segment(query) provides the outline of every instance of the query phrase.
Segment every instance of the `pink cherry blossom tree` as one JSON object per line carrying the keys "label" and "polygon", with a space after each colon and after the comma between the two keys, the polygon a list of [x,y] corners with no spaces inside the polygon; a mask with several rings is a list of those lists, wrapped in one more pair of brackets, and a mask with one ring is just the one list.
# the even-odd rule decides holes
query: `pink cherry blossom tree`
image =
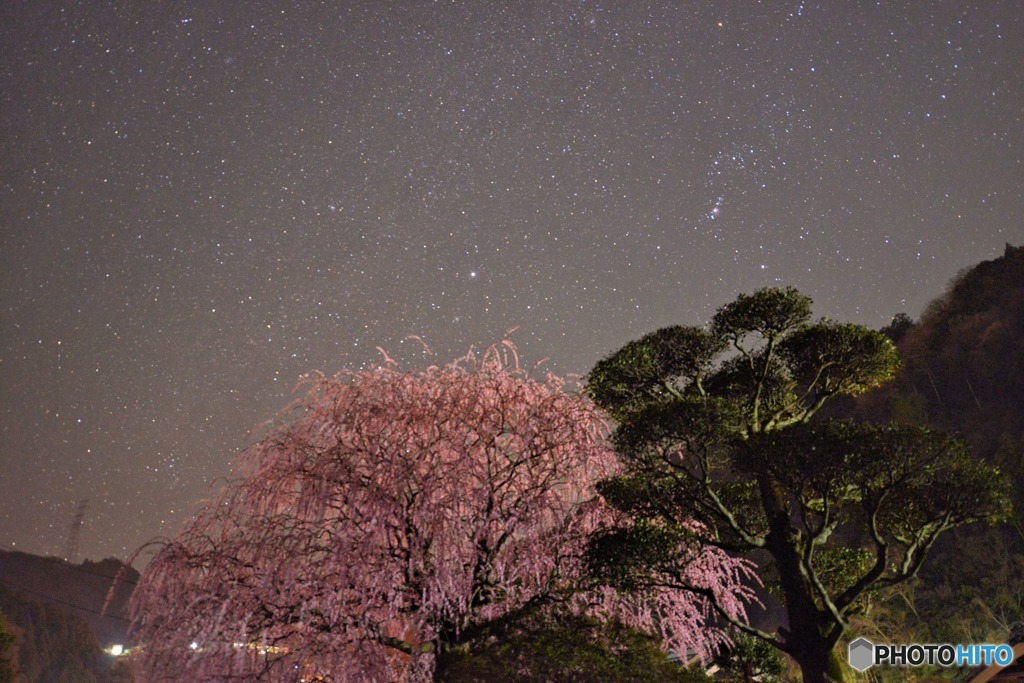
{"label": "pink cherry blossom tree", "polygon": [[[133,598],[133,631],[143,646],[140,663],[145,680],[302,680],[367,681],[429,680],[438,649],[457,644],[467,628],[543,601],[563,601],[569,607],[660,633],[669,647],[707,652],[724,641],[724,633],[707,625],[711,614],[703,599],[674,592],[627,595],[587,585],[581,557],[588,533],[610,523],[611,512],[596,499],[593,484],[615,472],[616,460],[605,443],[606,423],[592,403],[552,374],[535,380],[519,367],[514,347],[505,342],[447,365],[402,372],[389,360],[382,367],[309,378],[308,393],[266,437],[240,454],[236,476],[154,557]],[[742,619],[750,567],[715,550],[692,549],[693,581],[710,589]]]}

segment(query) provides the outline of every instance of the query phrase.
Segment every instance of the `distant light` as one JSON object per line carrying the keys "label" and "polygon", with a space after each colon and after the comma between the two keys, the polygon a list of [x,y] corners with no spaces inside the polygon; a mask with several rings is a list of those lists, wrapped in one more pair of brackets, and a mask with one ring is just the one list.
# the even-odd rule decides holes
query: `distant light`
{"label": "distant light", "polygon": [[197,650],[199,649],[199,645],[197,641],[192,641],[189,647],[193,650]]}
{"label": "distant light", "polygon": [[122,644],[113,644],[110,649],[110,654],[116,657],[121,656],[124,652],[124,648]]}

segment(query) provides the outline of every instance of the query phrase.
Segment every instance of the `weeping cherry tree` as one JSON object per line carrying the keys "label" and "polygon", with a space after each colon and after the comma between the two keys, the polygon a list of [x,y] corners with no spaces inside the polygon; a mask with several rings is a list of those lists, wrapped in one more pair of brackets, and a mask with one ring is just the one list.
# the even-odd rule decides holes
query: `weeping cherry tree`
{"label": "weeping cherry tree", "polygon": [[[588,585],[581,556],[589,534],[614,524],[613,512],[595,497],[594,483],[616,473],[618,465],[605,440],[605,419],[586,396],[568,392],[564,381],[552,374],[536,380],[520,368],[513,346],[506,342],[446,365],[400,372],[390,360],[381,367],[310,378],[307,394],[277,428],[238,456],[237,475],[160,551],[145,572],[133,602],[134,633],[143,646],[141,668],[150,680],[295,680],[368,681],[430,680],[437,653],[459,645],[475,626],[546,603],[657,633],[669,649],[694,648],[706,654],[726,640],[723,632],[711,626],[709,600],[664,589],[636,594]],[[674,552],[686,558],[688,580],[703,587],[733,617],[742,620],[749,564],[681,540]]]}

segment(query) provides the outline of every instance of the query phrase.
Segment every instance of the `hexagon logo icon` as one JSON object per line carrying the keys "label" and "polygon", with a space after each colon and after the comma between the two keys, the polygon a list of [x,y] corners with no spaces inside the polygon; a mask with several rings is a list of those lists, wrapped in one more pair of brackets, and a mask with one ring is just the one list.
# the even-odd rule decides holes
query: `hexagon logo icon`
{"label": "hexagon logo icon", "polygon": [[874,662],[874,644],[865,638],[860,637],[850,643],[848,647],[848,660],[851,667],[859,672],[863,672],[873,666]]}

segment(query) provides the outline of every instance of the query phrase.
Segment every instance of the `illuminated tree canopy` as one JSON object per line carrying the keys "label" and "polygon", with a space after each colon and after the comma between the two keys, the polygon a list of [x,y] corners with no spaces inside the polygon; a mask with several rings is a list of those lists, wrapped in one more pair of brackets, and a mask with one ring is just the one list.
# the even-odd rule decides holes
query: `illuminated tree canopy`
{"label": "illuminated tree canopy", "polygon": [[1009,508],[1006,480],[997,470],[973,460],[962,441],[920,428],[896,425],[882,426],[811,419],[833,396],[857,394],[892,378],[899,362],[895,347],[885,335],[857,325],[810,320],[810,299],[791,289],[760,289],[718,309],[709,328],[669,327],[629,343],[597,364],[588,376],[588,392],[619,421],[613,439],[626,472],[598,484],[604,499],[631,521],[599,533],[590,546],[590,566],[611,585],[636,588],[672,586],[714,599],[705,589],[688,583],[674,549],[684,539],[697,537],[703,544],[736,553],[761,553],[771,559],[765,568],[777,575],[790,622],[776,633],[764,633],[723,614],[739,628],[790,654],[801,666],[808,683],[842,676],[831,653],[866,591],[903,582],[917,573],[929,549],[941,533],[965,523],[1002,518]]}
{"label": "illuminated tree canopy", "polygon": [[[154,678],[293,680],[319,674],[333,681],[429,680],[437,651],[457,645],[469,628],[547,602],[658,634],[668,648],[706,651],[723,642],[724,634],[707,623],[712,610],[706,599],[669,590],[631,594],[588,585],[580,556],[591,532],[614,525],[613,513],[595,497],[594,482],[616,473],[615,457],[607,445],[604,417],[586,396],[568,393],[563,380],[550,374],[537,381],[519,368],[514,348],[506,343],[447,365],[402,372],[392,365],[310,379],[309,391],[290,419],[240,455],[239,478],[225,487],[152,561],[136,594],[133,613],[136,635],[144,645],[143,668]],[[681,539],[673,551],[686,558],[688,580],[705,588],[733,618],[742,619],[749,564]]]}

